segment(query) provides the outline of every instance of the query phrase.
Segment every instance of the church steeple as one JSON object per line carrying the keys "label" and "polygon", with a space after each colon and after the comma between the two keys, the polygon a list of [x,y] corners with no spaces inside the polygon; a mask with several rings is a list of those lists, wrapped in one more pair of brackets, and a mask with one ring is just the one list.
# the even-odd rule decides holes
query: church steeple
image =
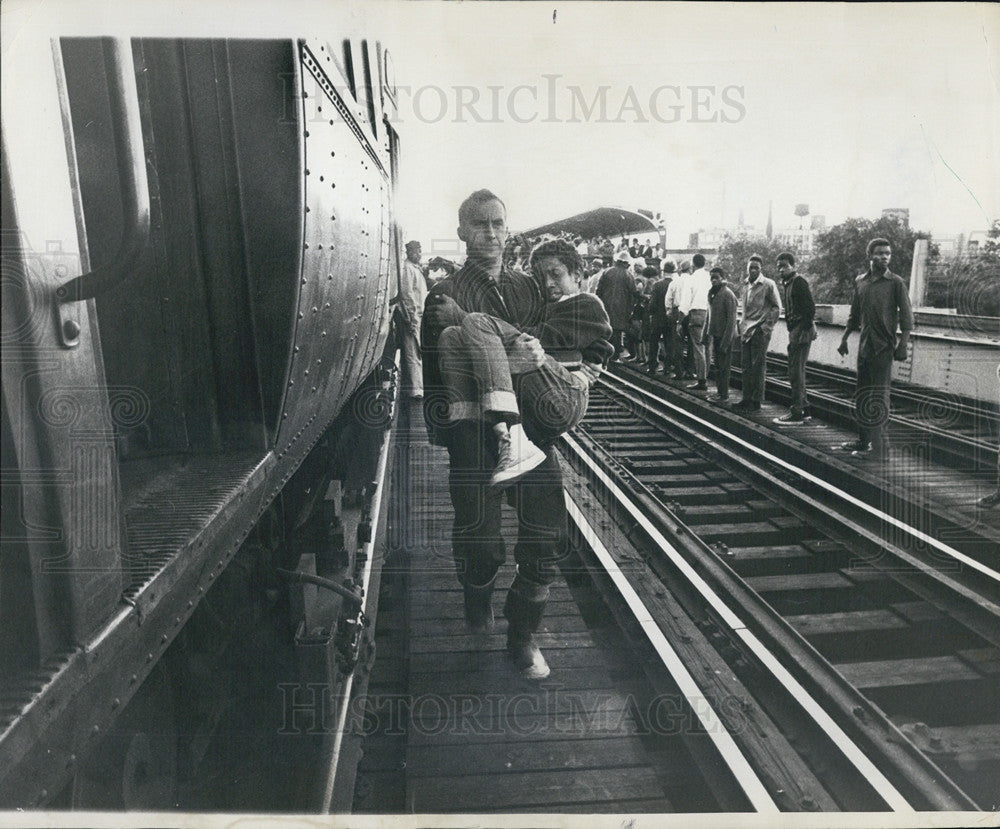
{"label": "church steeple", "polygon": [[773,225],[772,218],[773,206],[773,202],[769,200],[769,207],[767,223],[766,228],[766,238],[770,240],[773,235]]}

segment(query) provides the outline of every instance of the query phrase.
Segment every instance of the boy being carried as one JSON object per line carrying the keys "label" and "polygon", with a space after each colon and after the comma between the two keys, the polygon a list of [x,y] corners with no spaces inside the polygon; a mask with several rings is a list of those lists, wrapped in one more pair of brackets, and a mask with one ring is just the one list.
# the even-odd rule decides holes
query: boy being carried
{"label": "boy being carried", "polygon": [[[449,418],[453,421],[484,418],[491,422],[498,439],[499,459],[490,483],[495,487],[507,487],[543,461],[546,456],[536,444],[549,444],[581,421],[589,401],[589,387],[613,352],[610,321],[602,303],[595,295],[579,292],[578,281],[583,273],[583,261],[572,245],[559,239],[536,246],[530,257],[530,268],[542,282],[548,302],[542,322],[537,327],[523,331],[496,317],[480,312],[467,314],[461,324],[444,329],[438,343],[442,381],[449,395]],[[528,336],[537,337],[546,356],[539,368],[518,372],[507,358],[516,340]]]}

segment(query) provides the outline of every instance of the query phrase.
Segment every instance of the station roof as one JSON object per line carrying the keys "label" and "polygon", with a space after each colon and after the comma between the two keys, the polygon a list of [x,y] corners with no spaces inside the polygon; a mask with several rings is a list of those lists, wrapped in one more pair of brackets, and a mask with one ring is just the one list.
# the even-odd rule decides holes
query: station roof
{"label": "station roof", "polygon": [[593,210],[523,231],[525,235],[533,236],[566,232],[588,239],[600,236],[619,236],[633,234],[657,232],[659,228],[650,218],[638,212],[616,207],[599,207]]}

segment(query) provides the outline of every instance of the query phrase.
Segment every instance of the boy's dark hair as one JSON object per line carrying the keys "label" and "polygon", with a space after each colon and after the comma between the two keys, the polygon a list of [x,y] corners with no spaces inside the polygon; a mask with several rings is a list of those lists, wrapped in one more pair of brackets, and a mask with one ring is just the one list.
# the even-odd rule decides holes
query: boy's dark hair
{"label": "boy's dark hair", "polygon": [[539,260],[545,257],[555,257],[564,265],[571,274],[582,273],[584,268],[583,259],[571,244],[561,239],[554,239],[540,244],[532,250],[529,260],[529,269],[537,275],[536,267]]}
{"label": "boy's dark hair", "polygon": [[777,258],[777,262],[780,263],[784,261],[793,267],[795,264],[795,259],[794,255],[790,252],[785,251],[779,254]]}
{"label": "boy's dark hair", "polygon": [[660,272],[659,272],[658,268],[651,266],[647,266],[642,270],[641,275],[646,278],[652,278],[658,276]]}
{"label": "boy's dark hair", "polygon": [[726,279],[726,275],[724,270],[720,267],[716,266],[710,270],[710,277],[717,275],[717,274],[724,280]]}
{"label": "boy's dark hair", "polygon": [[748,260],[748,264],[755,261],[763,267],[763,258],[759,255],[755,254],[750,256]]}
{"label": "boy's dark hair", "polygon": [[697,269],[702,268],[705,264],[706,260],[703,254],[697,253],[692,258],[692,263],[694,268]]}
{"label": "boy's dark hair", "polygon": [[866,248],[866,256],[871,257],[876,247],[885,246],[892,247],[891,242],[884,238],[878,237],[870,240]]}

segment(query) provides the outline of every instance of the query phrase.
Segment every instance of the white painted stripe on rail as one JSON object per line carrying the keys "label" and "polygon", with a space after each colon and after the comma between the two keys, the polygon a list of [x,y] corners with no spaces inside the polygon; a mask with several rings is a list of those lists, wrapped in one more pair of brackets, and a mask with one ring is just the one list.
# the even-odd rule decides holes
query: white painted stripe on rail
{"label": "white painted stripe on rail", "polygon": [[565,492],[568,514],[577,525],[587,542],[625,600],[632,613],[702,724],[705,730],[757,812],[779,813],[778,807],[699,687],[659,627],[569,493]]}
{"label": "white painted stripe on rail", "polygon": [[615,375],[615,379],[635,391],[685,415],[692,420],[746,449],[822,488],[839,498],[898,528],[902,529],[931,547],[994,580],[1000,583],[1000,572],[994,570],[898,519],[874,507],[793,464],[775,456],[682,408],[639,387],[624,378]]}
{"label": "white painted stripe on rail", "polygon": [[781,665],[759,639],[749,630],[739,617],[695,571],[687,561],[649,519],[581,447],[571,435],[562,436],[567,444],[644,530],[669,559],[692,583],[709,604],[744,641],[758,659],[768,667],[840,749],[843,754],[859,771],[893,811],[913,811],[913,807],[839,726],[809,694],[807,690]]}
{"label": "white painted stripe on rail", "polygon": [[744,629],[736,631],[755,655],[791,693],[813,719],[831,738],[847,759],[851,762],[895,812],[914,812],[914,808],[905,798],[882,774],[875,765],[860,749],[857,745],[787,670],[751,631]]}

